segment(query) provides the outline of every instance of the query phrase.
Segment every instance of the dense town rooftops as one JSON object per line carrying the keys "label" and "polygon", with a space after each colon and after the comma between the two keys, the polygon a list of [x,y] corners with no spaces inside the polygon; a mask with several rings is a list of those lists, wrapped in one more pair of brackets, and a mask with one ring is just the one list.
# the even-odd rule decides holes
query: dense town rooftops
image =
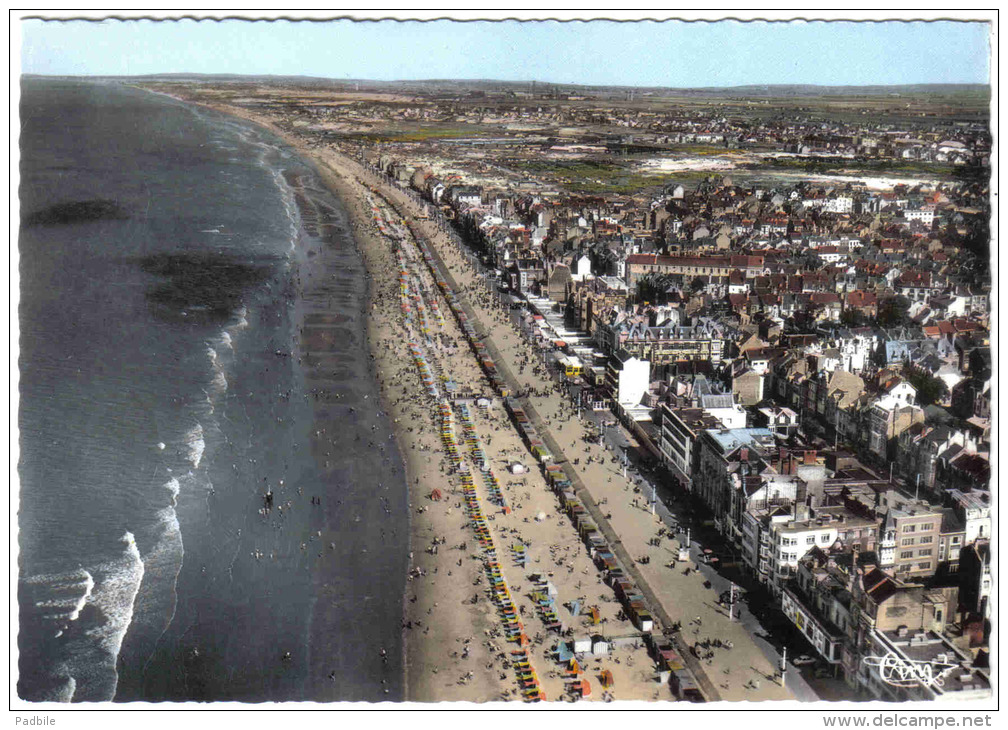
{"label": "dense town rooftops", "polygon": [[626,264],[631,265],[646,265],[670,267],[674,266],[691,267],[695,266],[706,267],[719,267],[726,268],[732,266],[731,257],[725,256],[712,256],[708,257],[696,256],[673,256],[654,254],[631,254],[626,257]]}

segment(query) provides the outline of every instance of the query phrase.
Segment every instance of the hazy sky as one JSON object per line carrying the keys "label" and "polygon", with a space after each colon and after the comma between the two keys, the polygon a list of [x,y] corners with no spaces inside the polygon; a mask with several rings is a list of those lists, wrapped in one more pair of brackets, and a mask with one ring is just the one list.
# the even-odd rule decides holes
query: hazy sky
{"label": "hazy sky", "polygon": [[989,83],[989,26],[985,23],[943,22],[683,22],[679,21],[624,23],[602,21],[582,22],[336,22],[152,21],[53,22],[27,20],[22,23],[22,73],[123,76],[175,72],[294,75],[370,79],[476,78],[571,83],[683,87],[777,84],[857,85],[924,83]]}

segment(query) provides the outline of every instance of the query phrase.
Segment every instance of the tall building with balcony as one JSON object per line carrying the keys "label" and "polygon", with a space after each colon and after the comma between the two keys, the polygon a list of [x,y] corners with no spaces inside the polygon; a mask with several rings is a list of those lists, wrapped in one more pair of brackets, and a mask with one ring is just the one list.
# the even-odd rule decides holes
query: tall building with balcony
{"label": "tall building with balcony", "polygon": [[771,562],[774,552],[773,534],[775,525],[779,523],[786,523],[792,519],[792,503],[782,499],[777,503],[751,509],[743,516],[742,531],[742,555],[744,563],[752,575],[762,584],[769,585],[771,581],[773,568]]}
{"label": "tall building with balcony", "polygon": [[665,402],[661,409],[661,432],[660,447],[665,465],[685,489],[690,490],[692,485],[692,475],[698,440],[705,430],[720,428],[722,424],[719,419],[700,408],[676,408]]}
{"label": "tall building with balcony", "polygon": [[756,476],[768,466],[771,455],[777,455],[776,440],[772,432],[766,429],[742,428],[734,429],[706,430],[700,438],[697,462],[692,481],[693,491],[714,514],[715,523],[721,532],[741,545],[741,524],[730,521],[734,492],[744,477]]}
{"label": "tall building with balcony", "polygon": [[811,511],[801,505],[796,505],[796,519],[775,524],[770,532],[772,550],[769,563],[771,588],[776,593],[780,593],[787,581],[795,575],[800,561],[811,551],[835,552],[855,548],[861,553],[874,551],[878,542],[879,520],[853,511],[843,506],[822,507]]}
{"label": "tall building with balcony", "polygon": [[885,513],[879,544],[879,565],[901,580],[926,578],[935,574],[939,563],[939,547],[942,530],[943,514],[941,508],[935,508],[924,502],[894,500],[895,504],[890,505]]}

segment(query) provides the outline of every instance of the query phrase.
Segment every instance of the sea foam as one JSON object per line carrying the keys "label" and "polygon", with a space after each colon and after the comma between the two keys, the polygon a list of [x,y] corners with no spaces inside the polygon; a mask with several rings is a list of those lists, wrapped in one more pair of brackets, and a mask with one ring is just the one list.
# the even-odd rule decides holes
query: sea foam
{"label": "sea foam", "polygon": [[173,507],[177,504],[177,500],[180,490],[180,484],[177,478],[173,477],[164,484],[164,488],[168,491],[171,497],[171,503]]}
{"label": "sea foam", "polygon": [[211,382],[214,388],[220,393],[226,391],[228,387],[228,381],[222,370],[217,370]]}
{"label": "sea foam", "polygon": [[184,440],[187,447],[187,457],[194,469],[198,469],[205,449],[205,444],[203,436],[203,429],[201,424],[198,424],[187,433]]}
{"label": "sea foam", "polygon": [[[132,622],[136,597],[143,578],[145,567],[133,534],[127,531],[120,540],[125,546],[122,556],[114,562],[104,565],[97,571],[99,578],[91,600],[105,618],[105,622],[86,631],[86,635],[95,639],[110,658],[112,671],[115,675],[115,681],[111,687],[105,687],[108,702],[114,698],[118,680],[118,673],[115,669],[124,638]],[[72,676],[81,676],[78,671]]]}
{"label": "sea foam", "polygon": [[[39,601],[37,605],[51,604],[57,610],[43,615],[45,620],[52,622],[57,629],[54,635],[69,642],[66,658],[56,669],[63,682],[46,700],[70,702],[81,689],[86,699],[109,702],[114,698],[118,681],[116,667],[123,640],[132,622],[135,601],[144,575],[144,564],[132,533],[127,531],[120,539],[125,548],[120,556],[101,564],[64,573],[39,575],[26,578],[25,582],[51,594],[53,598]],[[98,610],[88,618],[83,632],[64,639],[65,627],[72,621],[77,621],[87,603]],[[98,617],[99,623],[87,624]],[[75,597],[63,596],[64,591]]]}
{"label": "sea foam", "polygon": [[34,602],[36,607],[47,609],[41,614],[50,620],[62,624],[69,621],[76,621],[93,592],[95,584],[94,577],[86,570],[81,568],[77,570],[62,574],[34,576],[25,581],[30,584],[45,585],[55,596]]}
{"label": "sea foam", "polygon": [[[176,509],[180,492],[184,490],[187,495],[192,493],[192,477],[172,478],[162,485],[170,500],[169,504],[157,510],[154,523],[144,527],[139,536],[141,545],[152,546],[143,552],[144,578],[134,601],[133,631],[139,641],[127,645],[123,659],[134,664],[144,662],[144,672],[154,656],[151,646],[156,646],[173,621],[178,603],[177,585],[178,577],[183,565],[185,554],[180,524]],[[135,652],[142,645],[149,653],[145,655]]]}
{"label": "sea foam", "polygon": [[293,189],[285,180],[282,173],[278,168],[271,171],[273,180],[281,195],[281,199],[286,213],[288,225],[289,251],[293,252],[296,248],[296,243],[298,239],[298,235],[301,225],[299,212]]}

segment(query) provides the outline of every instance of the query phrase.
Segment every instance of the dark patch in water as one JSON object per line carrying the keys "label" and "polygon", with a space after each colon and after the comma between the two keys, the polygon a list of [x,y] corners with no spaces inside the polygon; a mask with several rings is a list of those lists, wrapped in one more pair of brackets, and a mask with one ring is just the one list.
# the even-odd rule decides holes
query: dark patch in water
{"label": "dark patch in water", "polygon": [[124,220],[129,217],[125,210],[112,200],[102,199],[58,203],[27,215],[23,220],[25,226],[48,225],[63,225],[101,220],[105,219]]}
{"label": "dark patch in water", "polygon": [[141,268],[148,273],[167,278],[166,282],[155,286],[146,293],[156,317],[176,319],[180,317],[195,323],[226,321],[233,316],[234,311],[242,306],[242,295],[249,288],[261,284],[270,276],[272,267],[268,265],[252,265],[224,255],[211,253],[189,254],[155,254],[141,260]]}

